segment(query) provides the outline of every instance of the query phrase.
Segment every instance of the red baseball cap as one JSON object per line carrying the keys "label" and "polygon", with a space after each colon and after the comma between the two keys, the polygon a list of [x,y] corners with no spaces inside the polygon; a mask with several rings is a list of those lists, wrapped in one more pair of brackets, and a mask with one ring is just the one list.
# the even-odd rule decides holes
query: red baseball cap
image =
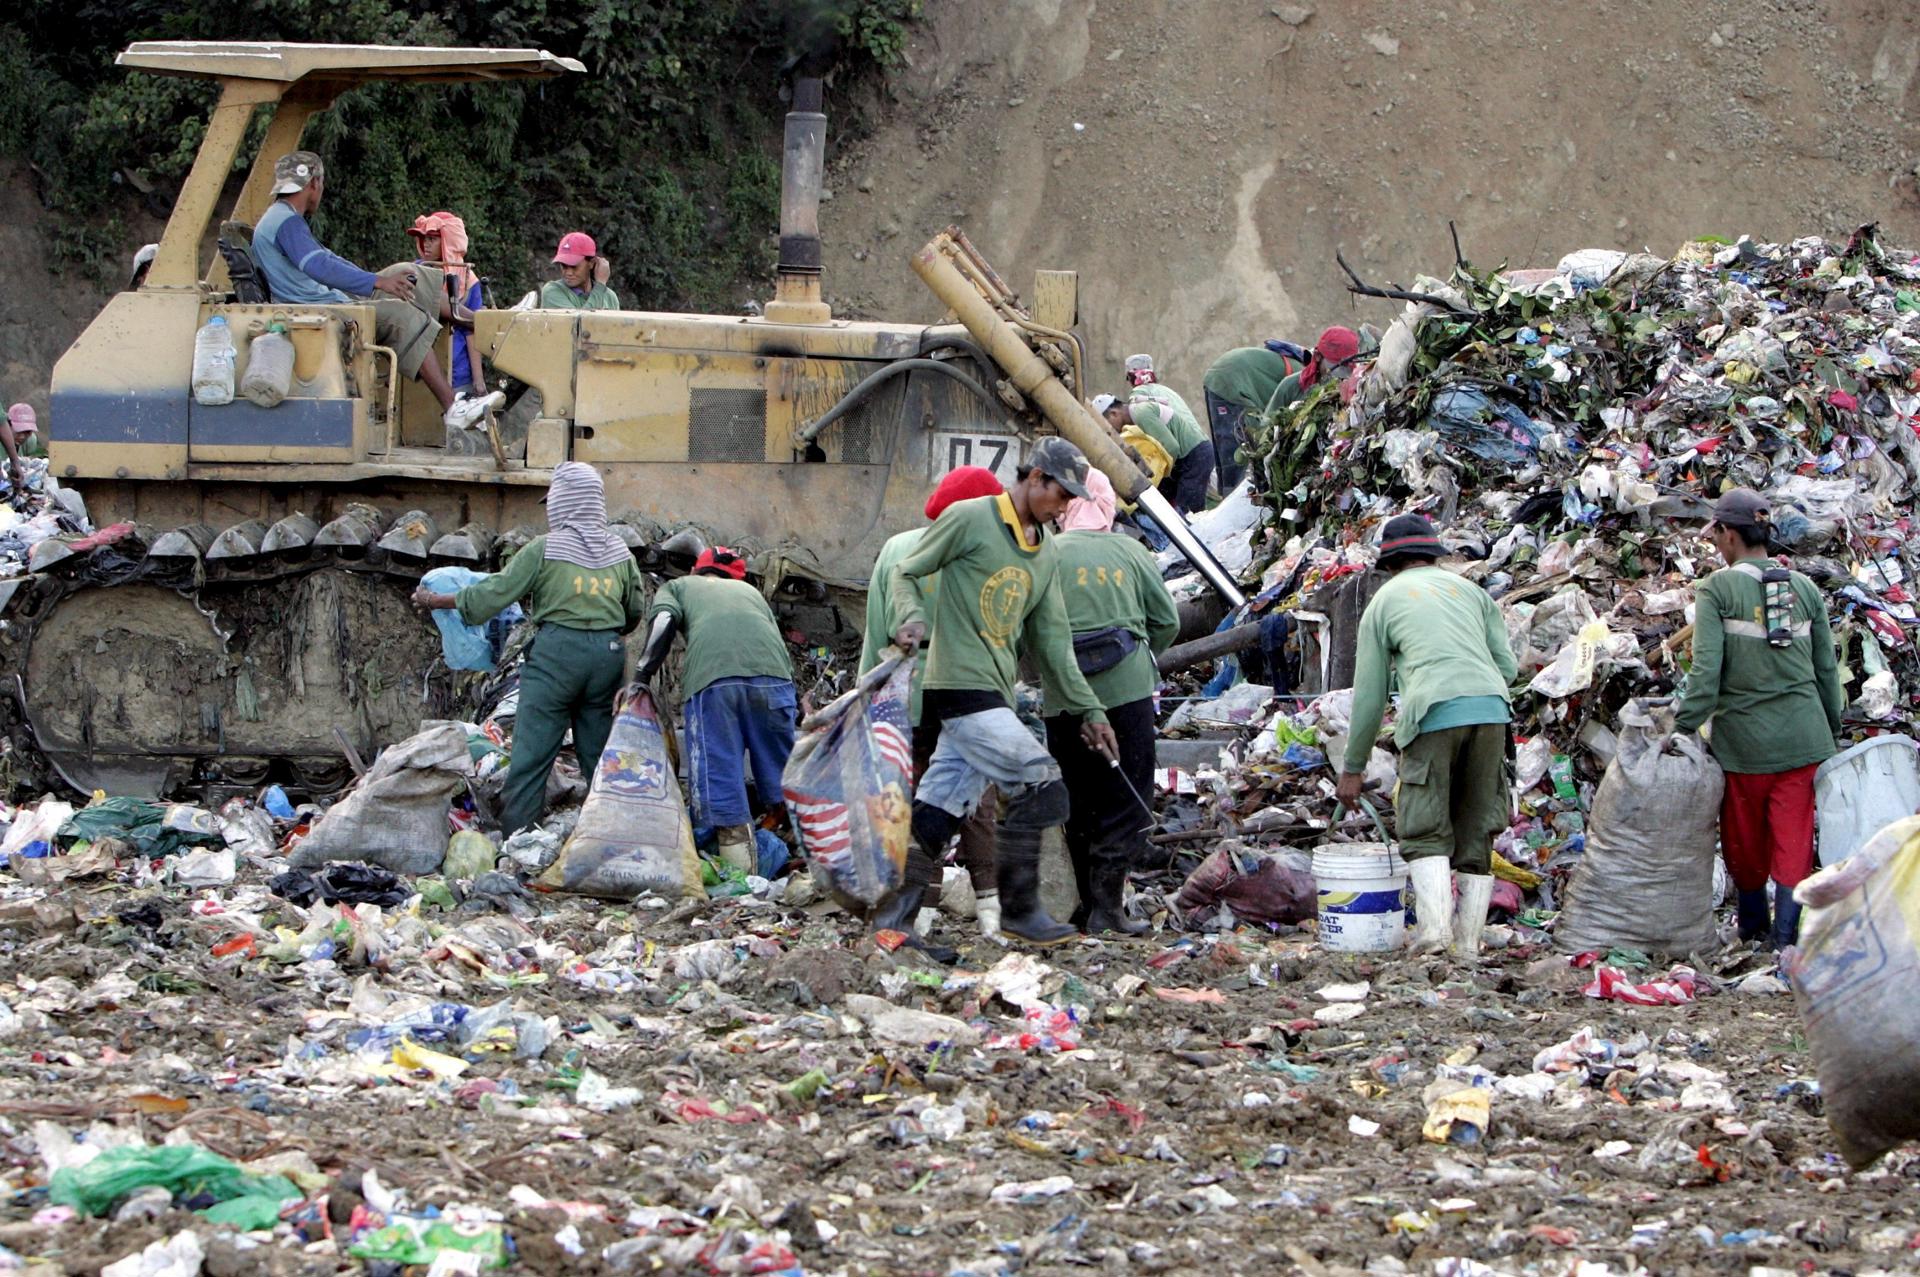
{"label": "red baseball cap", "polygon": [[586,260],[597,256],[597,246],[592,237],[583,232],[569,232],[562,236],[552,261],[557,264],[577,265]]}
{"label": "red baseball cap", "polygon": [[693,569],[695,575],[705,574],[726,576],[736,580],[744,580],[747,572],[746,562],[735,551],[723,546],[715,546],[702,551],[696,559]]}
{"label": "red baseball cap", "polygon": [[924,511],[928,519],[935,519],[955,502],[978,497],[1000,495],[1005,489],[991,470],[977,466],[961,466],[947,473],[941,480],[925,504]]}

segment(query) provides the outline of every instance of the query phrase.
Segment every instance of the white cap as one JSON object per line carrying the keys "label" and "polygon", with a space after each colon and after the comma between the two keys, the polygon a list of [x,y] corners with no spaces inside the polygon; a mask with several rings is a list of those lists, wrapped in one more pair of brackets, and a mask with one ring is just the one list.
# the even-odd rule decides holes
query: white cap
{"label": "white cap", "polygon": [[1103,415],[1117,400],[1115,395],[1102,393],[1093,397],[1092,406],[1096,415]]}
{"label": "white cap", "polygon": [[1153,371],[1153,357],[1149,354],[1136,354],[1127,357],[1124,367],[1127,372],[1137,371]]}

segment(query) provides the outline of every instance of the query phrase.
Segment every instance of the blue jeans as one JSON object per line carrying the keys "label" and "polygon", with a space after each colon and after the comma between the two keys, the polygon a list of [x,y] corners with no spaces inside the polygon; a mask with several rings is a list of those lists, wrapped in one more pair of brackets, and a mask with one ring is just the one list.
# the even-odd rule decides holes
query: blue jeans
{"label": "blue jeans", "polygon": [[752,819],[745,768],[750,759],[754,786],[763,805],[773,807],[782,803],[782,775],[794,744],[797,719],[797,696],[792,680],[768,676],[723,678],[690,697],[684,709],[687,743],[687,764],[693,826],[714,828],[749,824]]}
{"label": "blue jeans", "polygon": [[1011,709],[1002,707],[949,718],[940,724],[938,742],[924,775],[919,779],[914,796],[916,802],[932,805],[961,820],[970,816],[990,783],[1011,801],[1020,797],[1029,787],[1061,780],[1061,769],[1049,752]]}
{"label": "blue jeans", "polygon": [[1230,493],[1244,475],[1245,467],[1236,457],[1245,439],[1242,421],[1248,410],[1241,405],[1218,397],[1211,392],[1205,392],[1211,435],[1215,450],[1215,463],[1219,489],[1223,496]]}

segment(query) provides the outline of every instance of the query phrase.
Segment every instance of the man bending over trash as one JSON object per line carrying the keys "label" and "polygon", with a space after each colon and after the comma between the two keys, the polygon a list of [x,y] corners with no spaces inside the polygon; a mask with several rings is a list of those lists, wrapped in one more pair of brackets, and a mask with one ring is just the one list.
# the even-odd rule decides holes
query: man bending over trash
{"label": "man bending over trash", "polygon": [[[1008,799],[996,836],[1002,932],[1041,945],[1061,942],[1077,931],[1049,916],[1039,900],[1039,860],[1043,832],[1066,821],[1069,801],[1059,766],[1014,713],[1017,667],[1022,650],[1029,651],[1048,686],[1060,689],[1059,710],[1080,717],[1082,740],[1111,761],[1119,758],[1116,740],[1103,709],[1074,661],[1071,631],[1059,586],[1057,550],[1044,526],[1063,513],[1072,497],[1085,497],[1089,461],[1064,438],[1042,438],[1009,493],[956,502],[928,529],[915,549],[892,571],[890,587],[900,619],[894,641],[909,653],[928,642],[921,717],[939,721],[939,740],[926,773],[920,780],[912,808],[913,841],[904,886],[874,912],[874,927],[908,932],[926,888],[934,884],[934,860],[991,783]],[[938,595],[928,603],[918,583],[938,572]]]}
{"label": "man bending over trash", "polygon": [[1844,701],[1824,599],[1812,580],[1765,557],[1771,511],[1765,499],[1749,489],[1732,488],[1713,502],[1707,537],[1729,566],[1710,575],[1697,591],[1693,662],[1674,724],[1682,733],[1698,730],[1711,719],[1710,746],[1726,777],[1721,813],[1721,847],[1736,890],[1739,938],[1757,941],[1769,932],[1768,877],[1779,887],[1770,926],[1773,947],[1785,947],[1796,940],[1801,909],[1791,890],[1814,870],[1814,777],[1819,764],[1834,754]]}
{"label": "man bending over trash", "polygon": [[[1412,877],[1418,921],[1411,948],[1421,954],[1447,949],[1470,958],[1478,953],[1494,883],[1491,871],[1492,838],[1507,822],[1510,807],[1505,765],[1510,735],[1509,685],[1518,671],[1498,606],[1482,588],[1436,565],[1445,552],[1427,518],[1405,513],[1386,522],[1377,565],[1391,575],[1362,614],[1358,633],[1351,728],[1335,796],[1349,810],[1361,799],[1364,772],[1388,702],[1390,679],[1397,679],[1400,696],[1394,738],[1400,752],[1396,813],[1399,849]],[[1449,868],[1458,874],[1460,893],[1458,917],[1454,917]]]}
{"label": "man bending over trash", "polygon": [[439,400],[447,428],[471,428],[506,399],[501,391],[459,400],[432,349],[443,319],[455,317],[440,268],[407,262],[375,274],[334,255],[316,241],[305,217],[319,207],[325,194],[325,172],[319,155],[299,150],[278,158],[274,168],[274,201],[253,230],[252,255],[266,277],[275,303],[340,304],[355,298],[375,297],[376,341],[394,351],[401,375],[421,381]]}
{"label": "man bending over trash", "polygon": [[676,633],[685,634],[686,658],[682,676],[688,782],[694,826],[715,829],[719,858],[746,873],[759,871],[746,775],[750,764],[755,788],[767,813],[784,812],[782,777],[794,744],[799,711],[791,661],[781,630],[760,590],[746,581],[746,561],[728,547],[716,546],[700,552],[691,575],[665,583],[653,597],[649,635],[634,680],[645,684],[664,662]]}

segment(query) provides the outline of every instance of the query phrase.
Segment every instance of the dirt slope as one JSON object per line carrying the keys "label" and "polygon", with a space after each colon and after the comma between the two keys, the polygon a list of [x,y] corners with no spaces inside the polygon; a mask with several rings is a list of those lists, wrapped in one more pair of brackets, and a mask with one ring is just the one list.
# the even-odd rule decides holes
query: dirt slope
{"label": "dirt slope", "polygon": [[[1920,8],[1905,0],[1618,0],[1599,5],[1526,6],[1506,0],[1202,0],[930,0],[908,65],[860,109],[873,131],[854,141],[849,110],[837,108],[832,201],[824,208],[829,294],[844,314],[932,319],[932,303],[906,265],[907,254],[940,226],[958,220],[1014,282],[1042,265],[1081,272],[1084,326],[1109,380],[1126,353],[1151,349],[1175,386],[1192,386],[1217,351],[1272,335],[1306,340],[1328,321],[1389,315],[1385,304],[1350,305],[1332,260],[1336,246],[1368,277],[1406,278],[1447,263],[1449,217],[1476,262],[1550,263],[1567,250],[1593,245],[1668,251],[1695,233],[1836,234],[1877,218],[1897,243],[1919,245]],[[41,402],[53,360],[100,300],[97,290],[45,271],[29,184],[0,183],[0,392]]]}
{"label": "dirt slope", "polygon": [[1582,246],[1671,250],[1693,234],[1835,234],[1877,218],[1897,243],[1920,244],[1914,165],[1920,158],[1920,8],[1897,0],[1617,0],[1601,5],[1525,6],[1500,0],[1299,0],[1114,0],[932,0],[908,69],[894,75],[874,132],[835,159],[835,200],[824,209],[828,293],[853,313],[910,317],[932,310],[904,258],[940,225],[957,220],[1018,288],[1041,266],[1080,271],[1083,326],[1108,381],[1128,352],[1152,350],[1174,386],[1193,387],[1218,351],[1273,335],[1307,341],[1324,323],[1391,314],[1385,303],[1350,304],[1332,257],[1337,246],[1366,277],[1399,279],[1449,262],[1448,218],[1476,263],[1548,264]]}

